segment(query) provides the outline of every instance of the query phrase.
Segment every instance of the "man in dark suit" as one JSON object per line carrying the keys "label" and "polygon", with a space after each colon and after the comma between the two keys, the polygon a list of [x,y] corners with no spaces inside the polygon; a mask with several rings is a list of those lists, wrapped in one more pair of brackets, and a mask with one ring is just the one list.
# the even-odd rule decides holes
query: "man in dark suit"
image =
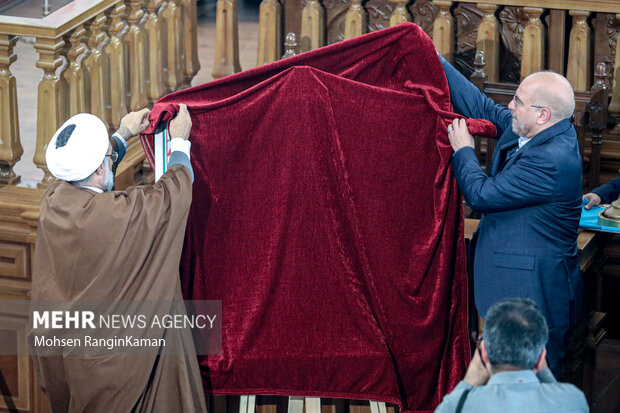
{"label": "man in dark suit", "polygon": [[473,270],[475,303],[479,314],[485,314],[491,304],[500,299],[512,296],[529,298],[537,303],[549,324],[548,361],[553,372],[558,375],[566,347],[569,331],[581,315],[582,284],[576,243],[581,209],[581,162],[575,129],[570,121],[575,105],[573,90],[566,78],[551,72],[540,72],[529,76],[520,84],[508,108],[497,105],[483,94],[442,58],[455,111],[465,116],[490,120],[497,127],[499,139],[488,174],[483,171],[474,153],[474,141],[462,119],[456,119],[448,129],[450,141],[455,151],[452,160],[453,173],[466,200],[473,209],[484,213],[473,242],[474,260]]}

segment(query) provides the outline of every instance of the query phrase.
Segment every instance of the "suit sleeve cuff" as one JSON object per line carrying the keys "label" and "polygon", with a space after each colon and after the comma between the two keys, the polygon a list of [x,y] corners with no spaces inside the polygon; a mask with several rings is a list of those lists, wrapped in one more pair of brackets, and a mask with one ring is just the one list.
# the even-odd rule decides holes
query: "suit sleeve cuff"
{"label": "suit sleeve cuff", "polygon": [[122,135],[117,132],[115,132],[112,136],[117,138],[124,146],[125,150],[128,148],[128,144],[127,142]]}

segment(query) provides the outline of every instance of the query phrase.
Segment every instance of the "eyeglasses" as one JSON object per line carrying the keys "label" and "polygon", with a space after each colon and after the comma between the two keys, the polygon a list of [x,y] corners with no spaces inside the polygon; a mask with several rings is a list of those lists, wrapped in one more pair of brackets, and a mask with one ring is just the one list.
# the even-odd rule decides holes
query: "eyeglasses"
{"label": "eyeglasses", "polygon": [[110,157],[113,163],[115,163],[118,159],[118,153],[115,151],[114,151],[110,154],[106,154],[105,157]]}
{"label": "eyeglasses", "polygon": [[[516,107],[522,107],[526,104],[515,94],[513,97],[512,101],[514,102]],[[534,108],[541,109],[548,109],[549,111],[549,108],[545,106],[534,105],[530,104],[529,106]]]}

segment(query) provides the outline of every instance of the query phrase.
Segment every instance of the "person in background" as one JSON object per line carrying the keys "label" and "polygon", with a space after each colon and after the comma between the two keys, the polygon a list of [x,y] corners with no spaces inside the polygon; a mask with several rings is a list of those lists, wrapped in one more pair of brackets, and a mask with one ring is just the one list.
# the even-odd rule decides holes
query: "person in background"
{"label": "person in background", "polygon": [[492,305],[486,314],[482,337],[463,380],[447,395],[434,413],[483,413],[498,412],[502,413],[541,412],[588,412],[588,406],[584,394],[572,384],[558,383],[545,362],[548,328],[545,319],[532,300],[521,298],[505,298]]}

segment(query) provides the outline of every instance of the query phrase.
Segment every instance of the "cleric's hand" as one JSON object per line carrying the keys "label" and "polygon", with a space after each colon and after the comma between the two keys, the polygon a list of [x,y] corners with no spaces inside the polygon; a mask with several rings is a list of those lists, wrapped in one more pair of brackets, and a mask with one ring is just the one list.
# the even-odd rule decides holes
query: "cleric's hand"
{"label": "cleric's hand", "polygon": [[466,123],[465,119],[454,118],[452,124],[448,126],[448,136],[452,147],[455,152],[464,147],[468,146],[474,148],[475,146],[474,140],[473,136],[469,132]]}
{"label": "cleric's hand", "polygon": [[482,361],[480,354],[479,349],[476,350],[465,375],[463,380],[472,386],[480,386],[485,385],[488,381],[490,377],[489,371],[485,367]]}
{"label": "cleric's hand", "polygon": [[179,110],[176,116],[170,123],[170,138],[182,138],[188,141],[191,130],[192,124],[190,115],[185,104],[179,104]]}
{"label": "cleric's hand", "polygon": [[602,200],[601,199],[597,194],[593,193],[588,193],[584,195],[583,195],[582,199],[587,199],[588,203],[584,206],[586,210],[588,210],[592,208],[592,207],[600,204]]}
{"label": "cleric's hand", "polygon": [[149,125],[148,114],[149,116],[150,111],[147,107],[139,111],[132,112],[124,116],[121,120],[120,126],[117,132],[126,140],[133,136],[137,135],[146,129]]}

